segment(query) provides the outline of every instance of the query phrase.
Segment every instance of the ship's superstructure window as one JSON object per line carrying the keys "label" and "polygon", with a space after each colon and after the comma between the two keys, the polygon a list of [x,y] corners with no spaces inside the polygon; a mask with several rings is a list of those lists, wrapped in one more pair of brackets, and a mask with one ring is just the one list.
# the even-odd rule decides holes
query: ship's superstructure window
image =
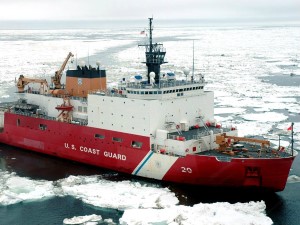
{"label": "ship's superstructure window", "polygon": [[39,129],[42,130],[46,130],[47,129],[47,125],[43,124],[39,124]]}
{"label": "ship's superstructure window", "polygon": [[131,144],[132,147],[135,148],[141,148],[143,143],[141,142],[136,141],[132,141]]}
{"label": "ship's superstructure window", "polygon": [[83,107],[83,112],[86,113],[87,113],[87,107]]}
{"label": "ship's superstructure window", "polygon": [[114,137],[111,139],[116,142],[122,142],[123,141],[122,138]]}
{"label": "ship's superstructure window", "polygon": [[95,134],[94,137],[100,139],[104,139],[106,137],[103,135],[99,134]]}
{"label": "ship's superstructure window", "polygon": [[137,91],[133,90],[135,91],[127,90],[128,94],[134,94],[149,95],[166,94],[179,92],[190,91],[196,90],[203,89],[203,86],[195,86],[197,87],[192,87],[176,89],[172,89],[163,91],[159,90],[161,91]]}
{"label": "ship's superstructure window", "polygon": [[78,106],[78,112],[82,112],[82,106]]}

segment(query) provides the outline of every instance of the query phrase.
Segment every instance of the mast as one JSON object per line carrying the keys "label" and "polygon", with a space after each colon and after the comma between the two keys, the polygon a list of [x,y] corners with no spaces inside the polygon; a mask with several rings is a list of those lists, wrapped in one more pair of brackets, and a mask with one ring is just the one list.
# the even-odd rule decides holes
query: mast
{"label": "mast", "polygon": [[150,73],[154,71],[155,75],[154,80],[155,80],[155,84],[158,84],[160,79],[160,65],[168,62],[163,61],[166,53],[166,50],[164,49],[162,44],[157,43],[153,43],[152,34],[153,29],[152,24],[152,22],[153,18],[149,18],[149,42],[148,44],[140,45],[138,46],[145,46],[146,49],[145,54],[146,58],[146,62],[142,62],[145,63],[148,69],[147,73],[148,83],[150,83]]}
{"label": "mast", "polygon": [[193,57],[192,70],[192,80],[191,78],[192,82],[194,78],[194,69],[195,71],[194,66],[194,39],[193,42]]}
{"label": "mast", "polygon": [[294,152],[293,148],[294,144],[294,136],[293,138],[294,130],[293,132],[294,128],[293,130],[294,124],[294,122],[292,122],[291,127],[291,145],[292,155],[293,157],[293,152]]}

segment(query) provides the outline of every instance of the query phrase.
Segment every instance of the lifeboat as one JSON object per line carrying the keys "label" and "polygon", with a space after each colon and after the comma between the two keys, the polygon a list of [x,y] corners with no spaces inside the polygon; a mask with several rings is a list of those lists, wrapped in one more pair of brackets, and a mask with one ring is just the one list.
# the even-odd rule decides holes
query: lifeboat
{"label": "lifeboat", "polygon": [[55,108],[55,109],[60,110],[67,111],[71,111],[73,108],[73,106],[61,105],[56,107]]}

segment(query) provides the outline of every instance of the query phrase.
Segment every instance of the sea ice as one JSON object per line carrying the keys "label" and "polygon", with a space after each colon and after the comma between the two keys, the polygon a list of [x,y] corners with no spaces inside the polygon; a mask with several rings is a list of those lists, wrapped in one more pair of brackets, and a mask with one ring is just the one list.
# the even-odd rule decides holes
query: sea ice
{"label": "sea ice", "polygon": [[233,204],[227,203],[197,204],[191,207],[181,205],[163,209],[129,209],[125,211],[122,217],[119,221],[121,225],[140,224],[168,224],[177,225],[181,224],[194,225],[236,225],[268,225],[273,224],[272,220],[266,216],[265,211],[266,207],[265,203],[263,201],[259,202],[239,203]]}
{"label": "sea ice", "polygon": [[225,108],[214,108],[214,113],[217,114],[240,114],[246,111],[246,109],[244,108],[227,108],[223,107]]}
{"label": "sea ice", "polygon": [[264,112],[266,113],[249,114],[242,115],[241,117],[248,121],[266,122],[280,122],[286,120],[288,117],[283,114],[274,112]]}
{"label": "sea ice", "polygon": [[101,215],[97,215],[93,214],[92,215],[80,216],[76,216],[72,218],[67,218],[63,220],[63,223],[66,224],[83,224],[87,225],[98,224],[102,219]]}
{"label": "sea ice", "polygon": [[296,175],[290,175],[287,180],[287,183],[299,183],[300,181],[300,177]]}
{"label": "sea ice", "polygon": [[[40,180],[33,180],[28,178],[20,177],[13,173],[4,172],[0,171],[0,204],[5,205],[14,204],[21,201],[41,199],[45,197],[60,196],[70,195],[80,199],[87,203],[95,206],[125,210],[124,214],[120,220],[120,224],[152,224],[156,223],[165,224],[188,224],[192,225],[211,224],[250,224],[254,225],[259,224],[267,225],[272,223],[271,219],[265,215],[265,206],[264,202],[256,202],[229,204],[229,203],[198,204],[193,207],[178,205],[179,201],[173,192],[166,188],[152,187],[135,182],[125,181],[116,182],[104,180],[99,176],[73,176],[53,182]],[[64,219],[64,224],[97,224],[101,220],[101,216],[95,215],[87,215]],[[112,220],[106,223],[114,224]]]}
{"label": "sea ice", "polygon": [[4,172],[0,171],[0,204],[5,205],[9,205],[28,200],[35,200],[55,196],[55,193],[53,191],[54,185],[53,187],[53,182],[49,181],[43,181],[33,180],[26,178],[17,176],[13,173]]}
{"label": "sea ice", "polygon": [[139,208],[163,208],[178,204],[178,200],[173,192],[166,188],[160,188],[143,185],[137,182],[124,181],[114,182],[100,179],[96,176],[87,177],[77,176],[71,176],[60,181],[60,184],[65,195],[71,195],[87,203],[95,206],[120,209]]}
{"label": "sea ice", "polygon": [[238,136],[243,136],[264,135],[269,133],[269,132],[272,128],[272,124],[262,123],[258,123],[254,121],[241,121],[241,122],[234,125],[235,126],[237,127],[238,132]]}

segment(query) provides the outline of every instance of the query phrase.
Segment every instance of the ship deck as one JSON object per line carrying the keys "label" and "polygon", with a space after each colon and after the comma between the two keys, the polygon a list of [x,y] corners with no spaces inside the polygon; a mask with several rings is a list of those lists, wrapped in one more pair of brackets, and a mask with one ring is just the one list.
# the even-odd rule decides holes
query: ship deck
{"label": "ship deck", "polygon": [[[12,113],[14,113],[20,115],[27,116],[49,120],[56,120],[57,118],[58,117],[53,117],[46,115],[42,113],[37,114],[36,112],[33,112],[24,108],[24,110],[22,110],[18,101],[14,101],[16,102],[8,102],[0,103],[0,111],[8,111],[8,110]],[[87,119],[73,118],[72,123],[75,124],[83,126],[86,126],[88,123]],[[18,105],[20,107],[17,109],[13,108]],[[23,104],[26,105],[30,106],[30,104]]]}
{"label": "ship deck", "polygon": [[246,150],[234,149],[234,147],[225,151],[220,151],[215,149],[211,150],[204,151],[199,153],[196,153],[197,155],[212,156],[216,157],[219,161],[224,161],[229,162],[233,159],[266,159],[287,158],[291,157],[290,150],[278,151],[274,149],[269,148],[263,149],[261,149],[259,145],[249,145],[248,143],[240,142],[239,145],[243,145]]}
{"label": "ship deck", "polygon": [[[219,161],[230,161],[234,158],[242,158],[253,159],[262,158],[266,159],[283,158],[292,157],[292,150],[289,148],[285,148],[280,151],[277,149],[271,147],[273,146],[262,148],[260,144],[251,142],[238,141],[240,142],[231,143],[233,144],[225,150],[221,151],[217,149],[208,150],[196,153],[198,155],[212,156],[216,157]],[[219,134],[230,131],[230,128],[226,128],[222,127],[221,129],[212,126],[207,128],[203,127],[200,127],[196,129],[192,129],[187,131],[181,131],[173,132],[168,134],[168,138],[175,139],[179,136],[184,138],[184,140],[199,139],[203,137],[208,136],[210,131],[212,131],[214,135]],[[295,155],[298,153],[294,150],[293,154]]]}
{"label": "ship deck", "polygon": [[169,133],[168,136],[169,139],[175,139],[179,136],[184,137],[185,140],[197,139],[201,138],[205,136],[208,136],[210,131],[213,131],[213,134],[217,134],[230,131],[230,128],[217,128],[213,126],[205,128],[206,127],[201,126],[201,127],[193,129],[189,129],[188,131],[183,131],[177,130],[179,131]]}

